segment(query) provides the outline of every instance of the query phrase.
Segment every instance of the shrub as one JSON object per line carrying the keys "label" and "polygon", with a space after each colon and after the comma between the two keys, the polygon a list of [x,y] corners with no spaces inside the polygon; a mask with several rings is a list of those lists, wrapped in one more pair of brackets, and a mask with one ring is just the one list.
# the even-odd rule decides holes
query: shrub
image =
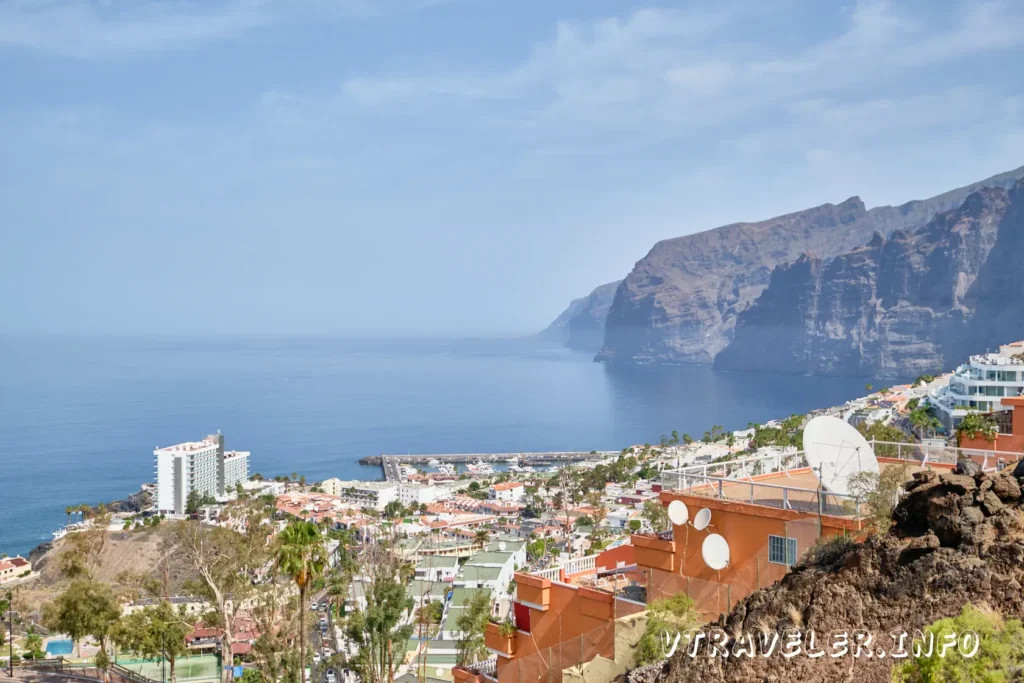
{"label": "shrub", "polygon": [[650,604],[645,630],[636,647],[635,665],[642,666],[665,660],[665,633],[670,640],[674,640],[677,633],[682,635],[681,642],[685,642],[687,635],[701,623],[700,615],[695,611],[693,601],[683,592],[666,599],[656,600]]}
{"label": "shrub", "polygon": [[[905,646],[912,657],[893,669],[893,683],[927,683],[933,681],[955,681],[959,683],[982,683],[1020,680],[1024,673],[1024,627],[1019,619],[1005,621],[997,612],[967,604],[956,617],[938,620],[926,629],[935,635],[935,646],[931,656],[914,656],[909,643]],[[978,650],[972,657],[964,657],[955,646],[940,657],[939,652],[944,634],[953,633],[959,635],[972,630],[979,637]]]}
{"label": "shrub", "polygon": [[827,567],[832,566],[842,559],[857,544],[850,536],[838,535],[819,539],[808,551],[806,557],[806,563]]}

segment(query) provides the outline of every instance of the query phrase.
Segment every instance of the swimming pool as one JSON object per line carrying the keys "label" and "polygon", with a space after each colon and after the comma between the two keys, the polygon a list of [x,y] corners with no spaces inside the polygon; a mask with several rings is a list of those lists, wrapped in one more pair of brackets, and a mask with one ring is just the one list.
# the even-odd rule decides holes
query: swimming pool
{"label": "swimming pool", "polygon": [[74,644],[72,640],[50,640],[45,647],[46,652],[53,655],[67,655],[72,653],[74,648]]}

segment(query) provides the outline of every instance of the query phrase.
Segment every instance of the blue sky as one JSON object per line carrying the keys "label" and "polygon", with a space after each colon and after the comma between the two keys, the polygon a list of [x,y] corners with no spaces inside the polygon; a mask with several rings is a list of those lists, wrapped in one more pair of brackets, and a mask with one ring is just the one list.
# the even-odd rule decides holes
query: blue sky
{"label": "blue sky", "polygon": [[859,194],[870,206],[926,197],[1024,164],[1024,3],[1020,0],[953,2],[710,2],[652,4],[595,0],[139,0],[3,0],[0,6],[0,313],[6,330],[44,333],[426,335],[517,334],[541,328],[573,297],[626,274],[656,241],[739,220],[755,220]]}

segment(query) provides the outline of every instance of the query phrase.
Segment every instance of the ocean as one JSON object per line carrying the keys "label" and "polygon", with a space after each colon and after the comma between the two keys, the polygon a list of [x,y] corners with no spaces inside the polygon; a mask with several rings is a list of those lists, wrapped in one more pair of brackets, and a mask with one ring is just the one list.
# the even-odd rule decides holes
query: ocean
{"label": "ocean", "polygon": [[195,341],[0,338],[0,552],[25,554],[66,521],[64,506],[124,498],[153,477],[153,449],[222,431],[228,448],[251,451],[251,470],[268,476],[298,472],[312,481],[331,477],[381,479],[380,468],[359,466],[358,458],[373,454],[602,450],[617,450],[636,443],[654,443],[674,429],[698,437],[716,423],[731,429],[839,403],[864,393],[865,380],[752,373],[721,373],[704,366],[610,367],[592,362],[593,356],[530,340],[263,340]]}

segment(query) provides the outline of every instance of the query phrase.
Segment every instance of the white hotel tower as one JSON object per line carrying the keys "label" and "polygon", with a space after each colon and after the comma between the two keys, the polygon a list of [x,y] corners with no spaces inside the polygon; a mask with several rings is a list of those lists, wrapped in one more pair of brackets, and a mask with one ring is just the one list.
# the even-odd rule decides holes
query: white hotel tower
{"label": "white hotel tower", "polygon": [[986,413],[1006,410],[1000,400],[1005,397],[1014,397],[1024,395],[1024,341],[1002,346],[998,352],[971,356],[969,362],[958,367],[951,377],[948,385],[936,389],[929,397],[929,402],[935,409],[946,428],[952,432],[957,428],[961,420],[970,412]]}
{"label": "white hotel tower", "polygon": [[224,498],[237,483],[247,481],[249,452],[224,450],[224,437],[219,432],[200,441],[188,442],[154,450],[155,461],[157,509],[163,514],[184,514],[189,493],[194,491],[217,498]]}

